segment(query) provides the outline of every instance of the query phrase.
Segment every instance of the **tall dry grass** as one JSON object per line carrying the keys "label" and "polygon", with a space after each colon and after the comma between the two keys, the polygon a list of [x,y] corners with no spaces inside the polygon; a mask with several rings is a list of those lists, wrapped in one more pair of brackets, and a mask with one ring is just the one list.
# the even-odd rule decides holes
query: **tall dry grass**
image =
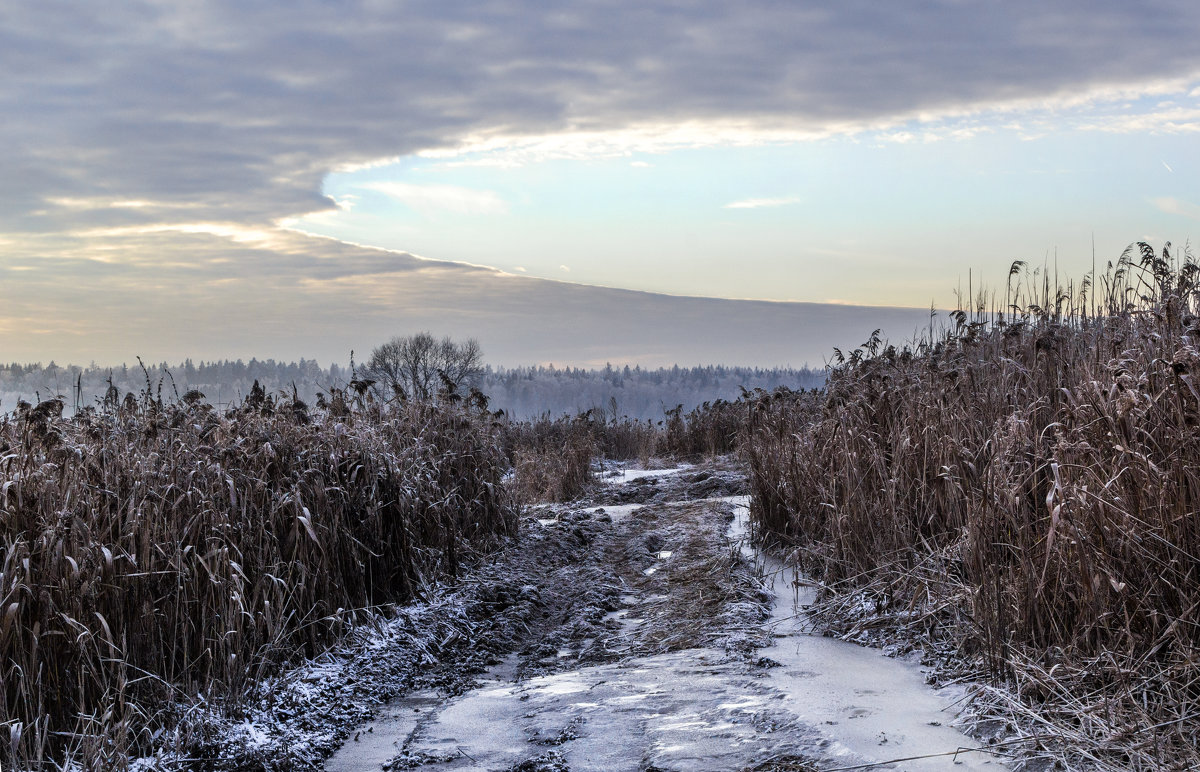
{"label": "tall dry grass", "polygon": [[601,459],[638,460],[644,465],[659,454],[681,460],[736,452],[747,424],[749,400],[754,396],[748,394],[736,402],[720,400],[705,403],[684,415],[681,407],[665,411],[665,420],[656,423],[612,415],[593,408],[576,415],[554,418],[544,415],[534,420],[505,423],[504,435],[508,456],[513,466],[517,491],[524,502],[561,502],[579,498],[593,481],[593,465]]}
{"label": "tall dry grass", "polygon": [[[738,452],[745,437],[751,407],[769,394],[761,389],[749,392],[743,388],[741,397],[733,401],[721,399],[704,402],[684,415],[681,405],[666,411],[666,418],[661,444],[665,452],[677,458],[685,459],[708,458]],[[792,394],[791,390],[781,387],[776,392],[782,394]]]}
{"label": "tall dry grass", "polygon": [[513,487],[521,503],[562,502],[579,498],[594,481],[593,463],[601,453],[603,417],[598,417],[595,411],[590,410],[572,417],[566,416],[555,418],[544,415],[534,420],[505,423],[503,434],[506,452],[513,469]]}
{"label": "tall dry grass", "polygon": [[752,515],[766,531],[799,545],[806,562],[837,598],[869,588],[885,618],[943,636],[968,660],[1006,684],[1013,712],[1034,720],[1061,757],[1107,769],[1200,769],[1200,382],[1200,270],[1190,257],[1138,245],[1094,282],[1062,288],[1014,263],[1003,305],[983,297],[953,316],[954,328],[899,351],[874,339],[834,367],[821,405],[765,399],[755,408],[748,452],[752,469]]}
{"label": "tall dry grass", "polygon": [[112,397],[103,407],[63,420],[60,402],[49,402],[0,417],[0,759],[4,768],[39,768],[72,763],[86,769],[121,769],[129,756],[147,750],[176,718],[172,706],[199,696],[225,698],[278,662],[314,652],[342,629],[357,608],[411,598],[424,580],[455,571],[465,555],[516,529],[515,514],[500,480],[506,464],[488,415],[457,405],[349,409],[354,400],[337,392],[329,409],[312,414],[299,400],[273,399],[256,389],[242,409],[220,414],[192,393],[176,404],[166,404],[147,389],[141,399]]}

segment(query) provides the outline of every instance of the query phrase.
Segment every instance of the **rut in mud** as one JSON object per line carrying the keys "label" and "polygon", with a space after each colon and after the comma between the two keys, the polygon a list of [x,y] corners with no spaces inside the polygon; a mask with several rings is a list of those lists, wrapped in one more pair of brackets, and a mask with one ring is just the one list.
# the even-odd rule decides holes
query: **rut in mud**
{"label": "rut in mud", "polygon": [[563,770],[789,770],[830,769],[915,756],[930,757],[896,764],[899,769],[998,769],[999,763],[980,753],[948,755],[972,743],[949,726],[954,716],[945,709],[956,695],[933,693],[915,663],[891,660],[874,651],[807,633],[794,604],[796,583],[776,560],[759,561],[745,543],[745,500],[737,473],[690,469],[673,476],[628,475],[605,487],[588,503],[534,509],[527,518],[522,541],[472,578],[472,641],[379,708],[324,765],[327,772],[389,769],[558,771]]}

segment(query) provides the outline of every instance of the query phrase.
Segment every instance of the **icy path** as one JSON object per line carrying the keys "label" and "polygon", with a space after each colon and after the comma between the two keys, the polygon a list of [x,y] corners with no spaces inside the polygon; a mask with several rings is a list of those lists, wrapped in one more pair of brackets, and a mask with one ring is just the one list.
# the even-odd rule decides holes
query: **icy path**
{"label": "icy path", "polygon": [[[795,585],[793,572],[772,556],[758,555],[775,595],[771,623],[777,642],[759,653],[781,664],[770,675],[771,686],[782,694],[789,710],[802,723],[817,728],[822,734],[864,762],[925,756],[932,757],[902,762],[896,768],[908,770],[998,770],[1003,766],[986,753],[965,753],[954,756],[930,756],[962,748],[975,748],[979,745],[948,725],[955,717],[953,705],[963,696],[955,689],[936,691],[925,685],[924,673],[915,662],[890,658],[876,650],[806,632],[807,623],[801,608],[812,601],[812,589]],[[744,537],[748,499],[732,499],[739,507],[733,535]]]}
{"label": "icy path", "polygon": [[[949,726],[954,717],[951,706],[958,694],[931,691],[916,663],[887,658],[878,651],[806,633],[791,575],[778,560],[756,556],[770,577],[775,597],[770,624],[776,636],[773,645],[758,652],[762,658],[754,666],[715,649],[691,649],[513,682],[513,660],[492,669],[475,689],[457,698],[444,698],[432,691],[415,693],[390,705],[387,713],[359,733],[325,764],[328,772],[363,772],[391,765],[393,769],[639,772],[675,770],[784,770],[831,769],[924,756],[885,768],[912,770],[1000,770],[1003,765],[982,753],[932,756],[973,746],[970,740]],[[753,554],[745,540],[746,498],[724,499],[738,506],[732,534],[746,554]],[[669,561],[670,549],[659,554]]]}

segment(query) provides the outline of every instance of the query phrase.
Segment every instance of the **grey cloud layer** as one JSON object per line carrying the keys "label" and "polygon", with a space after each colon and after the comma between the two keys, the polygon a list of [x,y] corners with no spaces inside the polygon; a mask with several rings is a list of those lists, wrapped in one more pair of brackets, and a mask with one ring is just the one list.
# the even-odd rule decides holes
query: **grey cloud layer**
{"label": "grey cloud layer", "polygon": [[[641,122],[736,119],[807,128],[1176,76],[1200,71],[1200,7],[1192,2],[837,2],[624,2],[589,0],[553,7],[543,2],[253,2],[0,2],[0,309],[0,334],[12,356],[44,357],[38,351],[99,352],[92,358],[231,353],[343,356],[347,344],[371,342],[408,325],[479,336],[487,328],[498,356],[565,360],[571,350],[605,359],[615,346],[644,351],[647,361],[814,361],[814,352],[788,340],[795,325],[827,333],[825,342],[853,344],[862,321],[837,308],[677,299],[520,279],[273,231],[262,242],[243,245],[206,233],[129,230],[140,225],[208,222],[267,228],[275,220],[331,205],[320,193],[321,179],[334,166],[456,144],[464,135],[615,128]],[[911,330],[908,316],[880,310],[902,336]]]}
{"label": "grey cloud layer", "polygon": [[39,208],[41,196],[99,194],[209,202],[253,223],[322,206],[317,193],[322,175],[335,163],[367,160],[452,142],[463,133],[501,128],[514,132],[704,118],[773,118],[805,125],[879,117],[995,99],[1042,95],[1096,83],[1130,82],[1200,70],[1200,8],[1189,2],[842,2],[834,4],[765,2],[577,2],[554,9],[541,2],[259,3],[198,1],[187,3],[0,3],[0,90],[3,215],[9,221]]}
{"label": "grey cloud layer", "polygon": [[720,362],[751,365],[820,364],[833,344],[852,348],[881,326],[903,340],[928,321],[928,311],[794,303],[774,303],[678,297],[528,279],[447,263],[429,263],[404,255],[287,234],[269,249],[230,244],[227,240],[203,234],[142,236],[138,246],[148,254],[178,253],[188,259],[106,263],[76,258],[49,259],[36,271],[0,269],[0,360],[120,363],[139,355],[152,360],[265,356],[345,361],[353,348],[361,351],[401,331],[432,329],[444,334],[479,337],[490,361],[514,365],[534,361],[579,364],[628,361],[650,366]]}

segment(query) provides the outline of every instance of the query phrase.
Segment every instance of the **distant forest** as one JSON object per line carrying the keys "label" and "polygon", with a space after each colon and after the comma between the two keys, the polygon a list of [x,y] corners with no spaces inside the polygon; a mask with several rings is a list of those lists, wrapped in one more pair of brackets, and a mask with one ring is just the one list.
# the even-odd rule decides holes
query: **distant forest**
{"label": "distant forest", "polygon": [[681,404],[686,412],[706,401],[738,398],[742,387],[751,390],[758,388],[770,390],[780,386],[796,389],[809,389],[825,386],[825,370],[770,369],[714,366],[649,369],[609,366],[600,370],[564,369],[541,367],[487,370],[480,389],[492,398],[493,407],[502,408],[517,418],[528,418],[548,412],[552,415],[581,412],[590,408],[598,408],[611,415],[654,420],[662,419],[664,411]]}
{"label": "distant forest", "polygon": [[[686,411],[706,401],[737,398],[741,388],[770,390],[780,385],[799,390],[824,386],[824,370],[709,366],[650,369],[608,366],[602,369],[539,367],[487,368],[476,386],[491,398],[490,409],[502,409],[512,417],[522,419],[547,414],[554,416],[597,408],[607,414],[659,421],[666,410],[681,404]],[[145,390],[169,400],[192,389],[200,390],[212,405],[225,406],[242,401],[256,380],[269,392],[294,393],[311,404],[319,393],[346,386],[352,375],[351,368],[334,364],[326,368],[311,359],[288,363],[253,359],[194,363],[142,365],[108,367],[47,364],[0,364],[0,413],[12,412],[20,399],[31,403],[62,396],[68,413],[80,407],[96,405],[108,389],[110,379],[123,397],[127,392],[139,397]]]}

